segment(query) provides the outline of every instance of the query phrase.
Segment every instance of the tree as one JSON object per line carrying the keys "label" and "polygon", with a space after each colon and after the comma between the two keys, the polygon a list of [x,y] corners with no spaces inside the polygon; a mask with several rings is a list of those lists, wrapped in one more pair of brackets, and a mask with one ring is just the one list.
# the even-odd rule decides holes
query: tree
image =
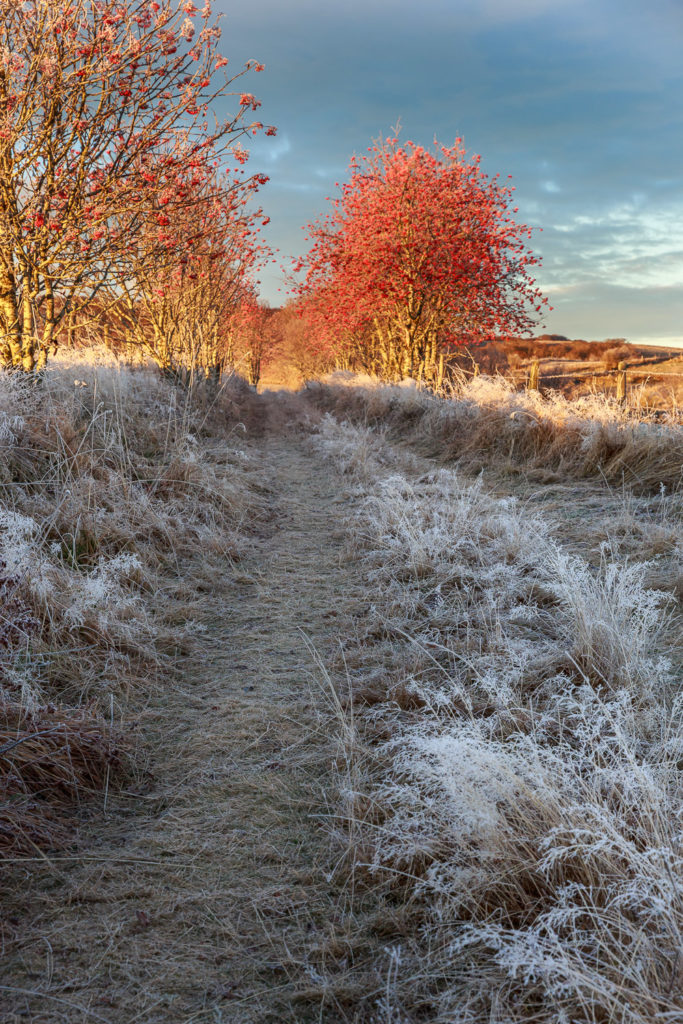
{"label": "tree", "polygon": [[260,209],[247,210],[246,201],[267,178],[257,174],[244,181],[236,168],[231,174],[217,172],[209,150],[203,150],[192,163],[192,167],[179,173],[172,160],[168,178],[160,168],[156,170],[172,198],[159,216],[146,219],[142,229],[121,247],[112,284],[106,292],[109,298],[109,322],[114,324],[116,335],[148,356],[167,374],[178,380],[191,380],[198,374],[219,377],[225,362],[230,360],[231,319],[250,275],[268,251],[259,241],[259,223],[265,220]]}
{"label": "tree", "polygon": [[243,288],[231,320],[231,343],[230,348],[233,365],[237,371],[244,374],[252,387],[256,387],[260,381],[264,360],[271,359],[279,350],[282,341],[278,310],[272,309],[266,304],[259,302],[253,284],[247,282]]}
{"label": "tree", "polygon": [[468,160],[459,138],[451,149],[437,145],[432,153],[410,142],[401,147],[395,137],[377,143],[363,159],[352,159],[349,178],[329,215],[309,226],[310,249],[295,268],[306,275],[298,289],[303,309],[320,350],[335,355],[338,365],[360,366],[372,372],[394,377],[428,373],[441,346],[476,342],[498,334],[528,332],[545,302],[528,271],[538,260],[523,242],[532,235],[529,227],[515,223],[509,211],[513,188],[483,174],[478,156]]}
{"label": "tree", "polygon": [[299,383],[318,378],[333,368],[335,364],[334,353],[322,347],[309,330],[304,313],[297,301],[291,300],[277,312],[276,319],[280,341],[278,351],[283,366],[289,367],[299,378]]}
{"label": "tree", "polygon": [[121,249],[153,220],[165,217],[164,204],[189,205],[192,196],[168,196],[169,173],[190,175],[200,150],[209,149],[216,159],[242,134],[264,128],[248,116],[260,105],[251,93],[241,93],[237,114],[209,124],[210,103],[230,91],[236,79],[249,70],[263,67],[252,60],[232,79],[218,72],[229,62],[217,52],[220,28],[212,18],[210,0],[199,11],[190,0],[0,0],[0,362],[29,371],[42,367],[62,321],[72,312],[86,307],[115,274]]}

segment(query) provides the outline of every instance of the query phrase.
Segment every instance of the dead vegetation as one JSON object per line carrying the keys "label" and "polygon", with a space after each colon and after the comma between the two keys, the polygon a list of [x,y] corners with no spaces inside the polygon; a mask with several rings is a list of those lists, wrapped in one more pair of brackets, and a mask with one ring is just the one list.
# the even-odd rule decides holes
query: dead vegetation
{"label": "dead vegetation", "polygon": [[458,389],[464,377],[481,374],[491,377],[502,377],[517,390],[525,386],[532,376],[537,376],[537,385],[548,397],[560,395],[569,400],[594,396],[617,397],[618,370],[626,366],[629,404],[640,415],[665,417],[667,413],[679,411],[683,402],[683,363],[680,350],[628,343],[622,337],[597,341],[571,340],[558,335],[543,335],[536,338],[495,339],[472,347],[457,347],[443,353],[444,378]]}
{"label": "dead vegetation", "polygon": [[[417,389],[337,377],[299,396],[255,398],[240,388],[187,395],[140,371],[64,367],[39,391],[5,395],[8,474],[0,489],[3,698],[7,725],[0,734],[6,897],[4,989],[16,1019],[125,1022],[323,1021],[339,1024],[647,1023],[683,1017],[678,953],[683,936],[680,767],[681,597],[683,590],[679,433],[676,423],[642,422],[612,402],[549,401],[480,377],[446,402]],[[149,777],[121,790],[133,746],[149,760]],[[74,824],[82,833],[67,870],[54,848],[74,842]],[[623,472],[605,456],[606,437],[620,454]],[[287,433],[293,424],[315,434],[312,442]],[[244,421],[259,444],[241,441]]]}
{"label": "dead vegetation", "polygon": [[683,437],[675,410],[662,417],[649,417],[600,394],[570,400],[557,393],[545,395],[532,391],[518,391],[501,377],[460,378],[446,401],[410,382],[392,386],[371,378],[336,372],[321,383],[310,385],[306,395],[320,408],[336,416],[387,430],[391,438],[407,443],[444,463],[457,463],[477,472],[492,463],[519,472],[550,471],[562,479],[596,478],[617,486],[623,485],[643,493],[680,487],[683,464]]}
{"label": "dead vegetation", "polygon": [[[137,1016],[156,1024],[214,1024],[218,1020],[260,1024],[277,1021],[310,1022],[342,1020],[357,999],[382,990],[385,955],[380,931],[386,927],[371,901],[361,907],[350,902],[326,825],[335,812],[337,757],[344,757],[334,723],[334,696],[343,686],[343,670],[329,682],[319,666],[330,664],[364,607],[364,582],[352,564],[340,564],[343,538],[337,524],[350,499],[339,488],[336,473],[311,451],[308,438],[291,433],[245,444],[258,479],[269,487],[270,519],[260,519],[239,563],[217,566],[194,613],[203,631],[199,645],[181,660],[180,668],[149,693],[142,718],[147,771],[122,790],[111,788],[107,807],[82,826],[78,849],[5,863],[3,957],[0,963],[0,1005],[21,1020],[87,1022],[95,1013],[110,1024],[127,1024]],[[293,402],[275,400],[265,417],[283,434],[282,422],[293,423]],[[338,986],[329,987],[326,974],[339,955],[354,957],[357,969],[341,971]]]}
{"label": "dead vegetation", "polygon": [[630,364],[653,363],[664,358],[663,351],[648,346],[629,343],[623,338],[614,338],[602,340],[569,339],[559,335],[542,335],[536,338],[516,337],[495,339],[476,346],[453,349],[448,355],[448,362],[462,369],[471,369],[476,365],[480,372],[490,375],[506,373],[526,366],[534,360],[581,364],[584,369],[591,369],[595,371],[616,369],[619,362],[626,361]]}
{"label": "dead vegetation", "polygon": [[[362,556],[369,608],[361,635],[344,650],[349,682],[346,716],[348,763],[340,821],[347,822],[346,869],[355,894],[380,893],[386,907],[388,955],[385,990],[355,1007],[351,1021],[575,1022],[642,1024],[679,1019],[683,1013],[679,957],[683,921],[680,835],[680,591],[682,541],[680,497],[625,498],[622,516],[586,520],[583,533],[593,533],[595,546],[587,558],[562,545],[559,519],[535,514],[513,499],[494,497],[482,485],[445,468],[426,471],[369,433],[324,419],[318,444],[367,494],[363,511],[348,524],[350,549]],[[367,390],[355,407],[348,387],[338,401],[358,416],[361,402],[394,432],[401,416],[421,436],[424,397]]]}
{"label": "dead vegetation", "polygon": [[0,606],[0,855],[13,856],[60,843],[72,834],[66,822],[93,793],[104,793],[125,764],[137,729],[126,700],[132,691],[143,695],[173,673],[174,659],[199,639],[191,615],[197,587],[204,585],[217,559],[239,558],[247,519],[259,504],[240,445],[239,411],[251,397],[236,385],[219,392],[181,392],[146,371],[126,369],[107,355],[81,355],[71,361],[56,362],[37,383],[6,374],[0,380]]}

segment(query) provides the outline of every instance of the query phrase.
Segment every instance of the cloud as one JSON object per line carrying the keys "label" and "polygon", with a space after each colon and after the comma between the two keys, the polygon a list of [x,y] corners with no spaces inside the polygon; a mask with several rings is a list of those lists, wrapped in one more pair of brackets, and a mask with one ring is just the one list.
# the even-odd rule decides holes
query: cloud
{"label": "cloud", "polygon": [[274,141],[268,140],[268,144],[264,147],[263,156],[267,162],[272,164],[277,162],[292,151],[292,146],[289,138],[286,134],[281,136],[276,137]]}
{"label": "cloud", "polygon": [[549,230],[549,242],[545,244],[544,275],[550,280],[557,278],[566,286],[568,276],[576,281],[594,280],[617,286],[639,289],[683,287],[683,247],[677,233],[671,231],[671,224],[683,224],[683,202],[655,206],[647,203],[642,195],[636,194],[631,201],[616,204],[598,214],[576,214],[567,221],[553,225]]}
{"label": "cloud", "polygon": [[480,153],[486,173],[512,174],[520,221],[546,228],[531,243],[545,260],[539,274],[558,303],[556,330],[581,336],[675,336],[681,329],[682,255],[676,228],[683,223],[683,135],[681,128],[683,5],[675,0],[563,0],[425,0],[417,9],[411,0],[349,0],[343,7],[318,0],[263,0],[257,5],[214,2],[225,11],[224,51],[236,63],[256,55],[267,67],[252,87],[263,102],[263,119],[280,127],[279,136],[253,148],[251,166],[272,176],[262,200],[272,218],[267,237],[284,254],[302,250],[301,226],[324,212],[336,180],[346,180],[348,160],[401,118],[404,137],[428,146],[435,134],[445,143],[462,134],[469,151]]}
{"label": "cloud", "polygon": [[677,312],[680,307],[680,289],[650,288],[636,289],[586,280],[565,293],[548,286],[546,293],[554,310],[545,318],[546,328],[551,331],[589,340],[611,337],[624,337],[632,340],[639,339],[670,338],[669,344],[676,344],[675,340],[681,336],[681,319]]}

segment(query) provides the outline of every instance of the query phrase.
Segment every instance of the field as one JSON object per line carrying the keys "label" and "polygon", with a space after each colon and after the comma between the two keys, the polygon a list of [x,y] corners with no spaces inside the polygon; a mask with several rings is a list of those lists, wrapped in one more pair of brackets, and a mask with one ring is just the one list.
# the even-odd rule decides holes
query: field
{"label": "field", "polygon": [[630,397],[624,406],[598,389],[566,395],[555,389],[521,390],[494,374],[453,373],[441,398],[411,382],[395,385],[339,372],[297,391],[255,393],[236,378],[185,390],[102,354],[54,359],[39,386],[0,379],[2,565],[0,843],[4,882],[1,922],[0,1007],[7,1022],[327,1022],[373,1024],[559,1022],[647,1024],[683,1019],[681,800],[681,603],[683,599],[682,440],[677,403]]}
{"label": "field", "polygon": [[512,339],[489,342],[471,349],[455,350],[447,361],[454,373],[472,374],[478,372],[504,376],[518,386],[528,381],[532,365],[538,364],[539,384],[542,390],[559,392],[567,397],[595,394],[615,395],[619,364],[626,368],[630,404],[643,412],[663,411],[680,406],[683,395],[683,350],[628,343],[623,339],[608,339],[601,342],[565,339],[557,335],[543,335],[530,339]]}

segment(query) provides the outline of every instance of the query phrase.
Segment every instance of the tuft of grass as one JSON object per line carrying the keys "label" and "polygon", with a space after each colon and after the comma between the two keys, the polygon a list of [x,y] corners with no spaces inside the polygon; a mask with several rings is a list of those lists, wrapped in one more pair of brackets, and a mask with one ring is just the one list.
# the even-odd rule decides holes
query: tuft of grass
{"label": "tuft of grass", "polygon": [[568,478],[597,478],[644,493],[655,493],[663,486],[670,490],[680,488],[683,469],[683,439],[677,407],[663,417],[634,407],[624,407],[606,395],[590,395],[572,399],[556,393],[545,396],[535,391],[517,391],[506,379],[481,375],[456,381],[448,397],[439,397],[409,381],[399,385],[387,384],[373,378],[337,372],[306,391],[309,400],[339,418],[388,431],[388,438],[411,444],[425,454],[477,471],[493,461],[525,470],[551,469]]}

